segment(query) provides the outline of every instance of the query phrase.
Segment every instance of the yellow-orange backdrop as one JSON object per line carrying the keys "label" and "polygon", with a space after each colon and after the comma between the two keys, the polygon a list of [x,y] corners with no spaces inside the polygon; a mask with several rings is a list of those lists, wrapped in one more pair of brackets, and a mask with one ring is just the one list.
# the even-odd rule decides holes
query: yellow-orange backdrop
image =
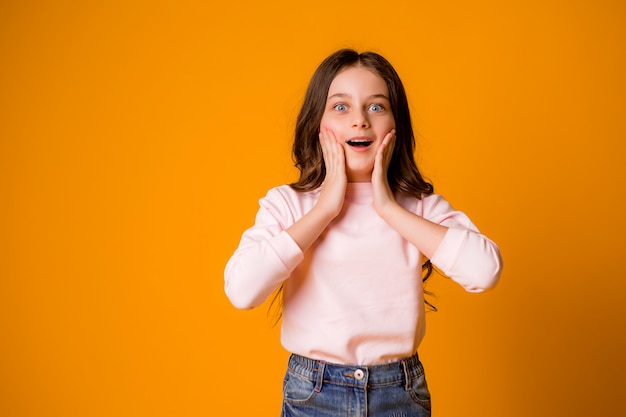
{"label": "yellow-orange backdrop", "polygon": [[419,134],[419,162],[438,190],[501,246],[506,267],[498,290],[473,296],[439,276],[430,285],[440,311],[430,314],[426,340],[421,348],[437,416],[614,416],[626,414],[624,350],[626,268],[622,262],[626,230],[621,195],[626,177],[626,3],[619,1],[532,0],[307,2],[97,1],[2,1],[0,13],[0,416],[277,416],[286,357],[264,307],[253,311],[236,311],[223,296],[223,268],[244,229],[252,223],[258,200],[268,188],[294,179],[290,155],[291,131],[305,86],[316,65],[329,53],[343,46],[380,51],[394,63],[406,85]]}

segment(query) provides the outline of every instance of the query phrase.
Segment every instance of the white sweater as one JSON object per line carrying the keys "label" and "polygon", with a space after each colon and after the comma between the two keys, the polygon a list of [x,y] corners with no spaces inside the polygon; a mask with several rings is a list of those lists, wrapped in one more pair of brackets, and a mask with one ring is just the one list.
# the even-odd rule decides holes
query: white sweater
{"label": "white sweater", "polygon": [[[237,308],[253,308],[261,303],[284,281],[284,301],[281,334],[282,345],[289,351],[300,355],[333,363],[354,364],[378,364],[410,356],[415,352],[424,335],[425,317],[421,271],[423,261],[421,253],[378,216],[373,206],[373,191],[371,183],[349,183],[342,212],[310,248],[303,253],[285,230],[310,210],[318,199],[320,190],[298,192],[285,185],[272,189],[261,201],[255,224],[243,234],[240,244],[225,268],[225,292]],[[499,279],[502,263],[498,247],[478,230],[464,213],[457,211],[439,195],[434,194],[421,199],[400,195],[396,199],[406,209],[426,219],[449,228],[430,262],[470,292],[479,292],[494,286]]]}

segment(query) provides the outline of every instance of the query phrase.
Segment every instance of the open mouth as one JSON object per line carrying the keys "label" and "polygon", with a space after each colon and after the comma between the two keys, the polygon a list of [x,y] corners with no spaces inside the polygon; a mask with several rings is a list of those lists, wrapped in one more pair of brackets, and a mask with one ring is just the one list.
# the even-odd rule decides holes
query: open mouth
{"label": "open mouth", "polygon": [[349,146],[356,147],[367,147],[371,145],[372,141],[371,140],[361,139],[355,139],[351,140],[348,140],[347,143]]}

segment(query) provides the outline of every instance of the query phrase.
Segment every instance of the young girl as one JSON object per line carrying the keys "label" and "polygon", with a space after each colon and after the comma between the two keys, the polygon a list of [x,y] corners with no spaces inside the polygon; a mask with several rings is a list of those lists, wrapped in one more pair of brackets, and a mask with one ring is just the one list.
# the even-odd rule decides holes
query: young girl
{"label": "young girl", "polygon": [[497,245],[480,233],[464,213],[454,210],[423,178],[414,162],[415,141],[404,87],[392,65],[377,53],[340,50],[323,61],[312,77],[296,125],[293,154],[301,175],[297,182],[271,189],[261,201],[255,224],[245,232],[225,271],[225,292],[233,304],[241,310],[256,307],[277,289],[283,293],[281,340],[283,345],[291,354],[284,382],[283,416],[431,416],[430,395],[417,349],[425,333],[425,312],[421,270],[426,259],[468,291],[479,292],[494,286],[499,279],[502,263]]}

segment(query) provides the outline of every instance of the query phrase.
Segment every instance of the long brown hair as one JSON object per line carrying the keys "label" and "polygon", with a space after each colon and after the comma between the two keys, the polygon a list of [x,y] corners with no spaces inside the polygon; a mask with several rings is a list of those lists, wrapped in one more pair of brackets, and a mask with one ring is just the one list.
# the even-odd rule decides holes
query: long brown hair
{"label": "long brown hair", "polygon": [[322,184],[326,172],[319,137],[319,131],[330,85],[338,73],[347,68],[359,65],[380,76],[388,86],[390,103],[396,126],[396,139],[394,149],[388,171],[388,180],[392,191],[405,193],[417,198],[434,193],[433,185],[424,179],[416,165],[414,157],[416,145],[405,89],[395,69],[383,56],[373,52],[360,53],[351,49],[341,49],[328,57],[322,62],[313,75],[307,89],[302,107],[297,119],[292,152],[295,164],[300,172],[299,180],[289,185],[297,191],[307,191],[317,188]]}

